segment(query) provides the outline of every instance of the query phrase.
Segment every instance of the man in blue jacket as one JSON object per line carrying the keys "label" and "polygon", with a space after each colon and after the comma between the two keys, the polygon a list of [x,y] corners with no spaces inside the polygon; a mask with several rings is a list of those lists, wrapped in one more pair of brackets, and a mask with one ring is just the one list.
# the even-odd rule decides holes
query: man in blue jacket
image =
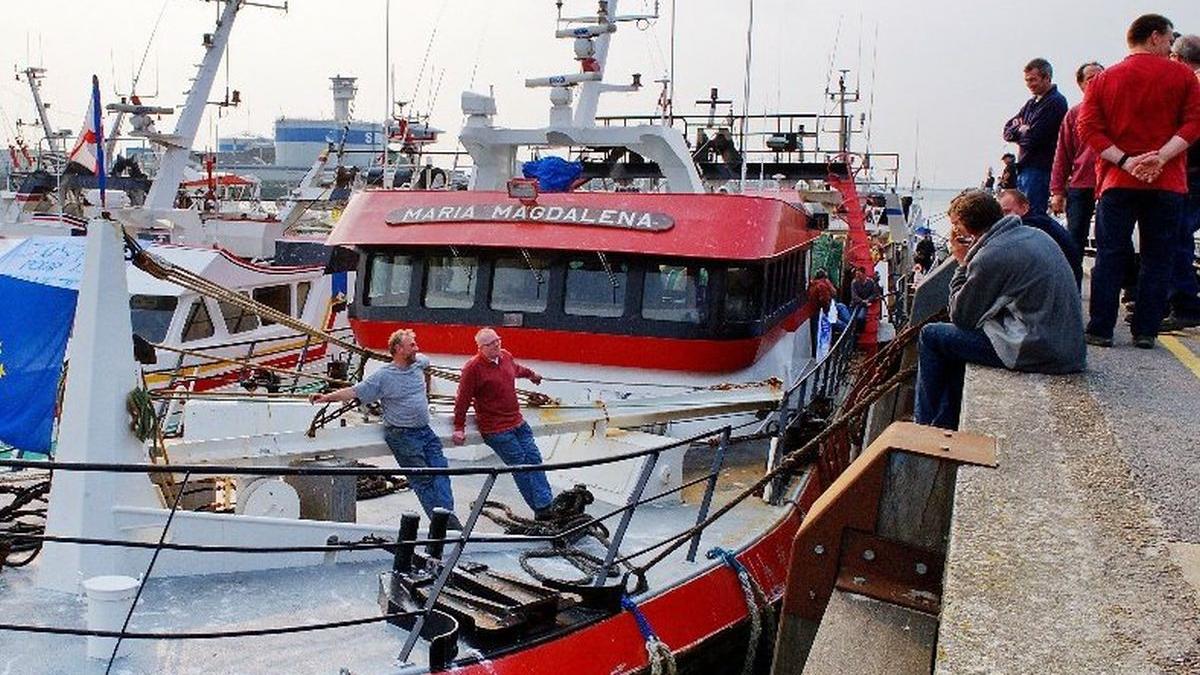
{"label": "man in blue jacket", "polygon": [[949,323],[929,323],[920,332],[914,420],[918,423],[953,429],[958,427],[966,363],[1030,372],[1067,373],[1084,369],[1086,360],[1081,303],[1077,285],[1065,257],[1050,236],[1033,227],[1025,226],[1016,215],[1005,216],[995,198],[980,190],[970,190],[954,198],[947,213],[951,223],[950,252],[960,265],[950,282]]}
{"label": "man in blue jacket", "polygon": [[1063,119],[1068,110],[1067,101],[1052,82],[1053,67],[1046,59],[1035,58],[1026,65],[1024,71],[1025,84],[1033,95],[1015,116],[1006,123],[1003,132],[1003,140],[1017,144],[1019,148],[1017,166],[1017,188],[1029,198],[1032,213],[1045,213],[1048,206],[1050,176],[1056,149],[1058,132]]}
{"label": "man in blue jacket", "polygon": [[1030,205],[1026,196],[1018,190],[1004,190],[997,196],[1004,215],[1015,215],[1022,219],[1023,224],[1043,231],[1053,239],[1069,263],[1077,284],[1081,287],[1083,273],[1082,268],[1083,253],[1068,230],[1054,218],[1045,213],[1033,213],[1030,209]]}

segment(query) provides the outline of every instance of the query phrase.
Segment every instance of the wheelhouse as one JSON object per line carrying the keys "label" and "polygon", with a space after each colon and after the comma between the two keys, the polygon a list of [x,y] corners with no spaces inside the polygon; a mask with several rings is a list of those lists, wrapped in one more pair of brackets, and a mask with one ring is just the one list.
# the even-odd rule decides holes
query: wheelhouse
{"label": "wheelhouse", "polygon": [[[371,246],[362,248],[355,296],[360,299],[351,308],[351,320],[367,322],[493,326],[603,334],[691,339],[734,339],[760,337],[793,315],[803,304],[810,255],[807,248],[798,247],[767,260],[735,261],[604,252],[458,246],[403,247]],[[467,346],[437,345],[439,351],[462,352]]]}
{"label": "wheelhouse", "polygon": [[479,326],[504,327],[506,343],[528,359],[703,372],[726,372],[746,368],[788,332],[796,330],[806,315],[805,293],[810,264],[809,243],[819,233],[807,227],[807,213],[780,200],[726,195],[698,195],[581,193],[541,195],[534,207],[493,192],[428,193],[377,191],[357,195],[328,243],[354,246],[360,254],[354,303],[349,316],[359,343],[382,350],[389,333],[398,327],[419,328],[421,348],[432,353],[467,354],[474,351],[472,336]]}

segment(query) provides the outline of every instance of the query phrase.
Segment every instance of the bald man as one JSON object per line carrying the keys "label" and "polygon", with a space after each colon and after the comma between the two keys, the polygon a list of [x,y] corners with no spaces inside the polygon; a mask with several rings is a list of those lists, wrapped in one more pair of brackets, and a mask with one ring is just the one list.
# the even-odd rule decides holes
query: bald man
{"label": "bald man", "polygon": [[[502,348],[500,336],[492,328],[483,328],[474,336],[478,354],[464,365],[455,401],[452,441],[457,445],[465,443],[465,425],[467,408],[474,406],[476,424],[485,442],[507,465],[541,465],[542,459],[529,426],[521,414],[516,393],[515,380],[522,377],[537,385],[543,380],[537,373],[517,363],[511,354]],[[518,490],[539,520],[549,517],[548,508],[554,498],[543,470],[512,474]]]}

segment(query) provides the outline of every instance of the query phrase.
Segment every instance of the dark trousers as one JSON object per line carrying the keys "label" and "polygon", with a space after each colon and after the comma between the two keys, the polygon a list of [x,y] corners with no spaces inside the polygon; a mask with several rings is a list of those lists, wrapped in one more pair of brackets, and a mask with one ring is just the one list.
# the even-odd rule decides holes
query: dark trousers
{"label": "dark trousers", "polygon": [[1189,318],[1200,317],[1200,282],[1197,278],[1195,267],[1195,236],[1200,227],[1200,192],[1194,190],[1185,201],[1181,226],[1179,232],[1172,276],[1170,301],[1171,309],[1179,316]]}
{"label": "dark trousers", "polygon": [[[389,426],[385,430],[385,440],[401,469],[410,468],[444,468],[448,465],[443,453],[441,441],[429,426],[412,428]],[[426,515],[431,517],[434,508],[439,507],[454,512],[454,503],[449,476],[443,475],[410,475],[407,478]]]}
{"label": "dark trousers", "polygon": [[932,323],[923,327],[919,336],[918,369],[916,382],[914,422],[949,429],[958,429],[966,364],[971,363],[994,367],[1004,367],[989,340],[982,330],[967,330],[950,323]]}
{"label": "dark trousers", "polygon": [[1049,199],[1050,170],[1046,168],[1021,166],[1017,178],[1017,188],[1026,195],[1030,204],[1030,213],[1046,213]]}
{"label": "dark trousers", "polygon": [[1081,253],[1086,250],[1096,205],[1094,189],[1086,188],[1068,188],[1066,195],[1066,210],[1067,228]]}
{"label": "dark trousers", "polygon": [[1111,339],[1117,318],[1122,279],[1132,254],[1131,240],[1134,224],[1138,224],[1141,260],[1132,329],[1134,336],[1155,336],[1167,309],[1167,299],[1174,259],[1178,245],[1184,195],[1160,190],[1115,188],[1104,191],[1098,203],[1096,225],[1096,261],[1092,272],[1087,333]]}
{"label": "dark trousers", "polygon": [[[533,466],[542,464],[542,459],[528,423],[524,422],[517,427],[501,433],[482,436],[485,442],[507,465],[524,465]],[[538,511],[551,505],[553,495],[544,471],[532,470],[511,474],[521,495],[532,510]]]}

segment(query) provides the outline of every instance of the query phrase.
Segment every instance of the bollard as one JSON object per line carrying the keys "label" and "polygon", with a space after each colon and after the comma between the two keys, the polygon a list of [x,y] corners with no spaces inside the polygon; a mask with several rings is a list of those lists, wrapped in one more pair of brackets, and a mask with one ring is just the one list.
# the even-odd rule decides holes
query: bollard
{"label": "bollard", "polygon": [[428,533],[428,538],[432,540],[440,540],[429,542],[426,546],[426,551],[429,557],[433,559],[441,559],[443,554],[444,546],[444,541],[440,541],[445,539],[447,531],[447,525],[451,512],[443,508],[438,507],[433,509],[430,518]]}
{"label": "bollard", "polygon": [[412,542],[416,539],[420,517],[416,513],[406,512],[401,515],[401,522],[397,540],[397,545],[394,553],[393,572],[400,574],[409,574],[412,570],[412,563],[415,546]]}
{"label": "bollard", "polygon": [[[125,576],[106,575],[89,578],[82,583],[87,597],[86,623],[88,630],[117,632],[121,630],[139,584],[137,579]],[[106,660],[111,656],[117,638],[88,636],[86,652],[89,658]],[[125,639],[122,643],[118,658],[129,654],[131,642]]]}

